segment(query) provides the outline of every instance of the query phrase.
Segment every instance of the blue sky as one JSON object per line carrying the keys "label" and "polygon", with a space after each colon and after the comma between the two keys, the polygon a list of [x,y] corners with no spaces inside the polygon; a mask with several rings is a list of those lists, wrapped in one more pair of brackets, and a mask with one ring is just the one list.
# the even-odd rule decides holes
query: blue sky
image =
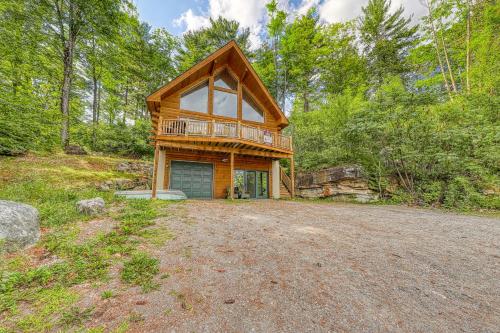
{"label": "blue sky", "polygon": [[[251,41],[255,48],[260,42],[260,36],[265,29],[266,17],[265,4],[270,0],[134,0],[138,10],[141,20],[146,21],[154,27],[163,27],[173,34],[180,35],[186,31],[200,28],[207,25],[209,17],[215,17],[220,16],[239,21],[241,26],[250,28],[251,34]],[[312,5],[317,6],[321,20],[328,23],[351,20],[361,14],[361,7],[367,4],[368,0],[278,0],[279,7],[288,12],[290,17],[305,13]],[[419,0],[392,0],[393,7],[404,6],[406,15],[413,14],[415,23],[426,12]]]}

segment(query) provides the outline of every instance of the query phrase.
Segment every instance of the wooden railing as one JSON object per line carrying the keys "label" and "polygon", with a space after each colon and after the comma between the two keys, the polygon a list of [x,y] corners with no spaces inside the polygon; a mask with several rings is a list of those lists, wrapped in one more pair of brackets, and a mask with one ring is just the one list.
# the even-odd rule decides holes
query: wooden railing
{"label": "wooden railing", "polygon": [[289,192],[292,193],[292,183],[291,179],[286,173],[282,167],[280,165],[280,177],[282,182]]}
{"label": "wooden railing", "polygon": [[288,150],[292,150],[291,138],[277,133],[240,123],[241,122],[221,122],[213,120],[181,119],[160,119],[158,135],[185,136],[218,137],[229,138],[234,138]]}

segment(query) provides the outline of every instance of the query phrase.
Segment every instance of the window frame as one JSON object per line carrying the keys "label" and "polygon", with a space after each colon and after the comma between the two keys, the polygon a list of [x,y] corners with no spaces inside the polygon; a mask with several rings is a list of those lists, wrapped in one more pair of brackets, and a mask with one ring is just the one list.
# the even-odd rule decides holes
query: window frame
{"label": "window frame", "polygon": [[[179,101],[179,111],[199,119],[209,119],[213,118],[223,120],[236,121],[253,125],[264,128],[267,127],[268,116],[266,109],[260,101],[255,95],[239,78],[229,66],[225,64],[212,72],[193,82],[178,91]],[[207,112],[202,112],[183,109],[180,106],[181,95],[206,82],[208,82],[208,95]],[[218,90],[223,92],[232,93],[237,95],[237,117],[235,118],[214,114],[214,90]],[[261,122],[243,119],[243,92],[247,93],[263,113],[263,121]],[[233,90],[215,86],[214,84],[215,78],[222,70],[226,70],[233,78],[237,83],[237,90]]]}
{"label": "window frame", "polygon": [[[241,120],[247,122],[255,124],[265,124],[267,119],[266,118],[266,114],[265,109],[255,96],[244,84],[243,86],[241,98]],[[258,121],[247,120],[243,119],[243,96],[246,92],[250,97],[260,110],[262,113],[262,122]]]}
{"label": "window frame", "polygon": [[[180,91],[179,92],[179,110],[183,112],[187,112],[199,115],[209,115],[210,113],[210,82],[209,78],[204,78],[202,79],[194,82],[184,88]],[[206,112],[202,112],[198,111],[185,109],[181,108],[181,103],[182,95],[187,93],[204,84],[207,83],[207,107]]]}

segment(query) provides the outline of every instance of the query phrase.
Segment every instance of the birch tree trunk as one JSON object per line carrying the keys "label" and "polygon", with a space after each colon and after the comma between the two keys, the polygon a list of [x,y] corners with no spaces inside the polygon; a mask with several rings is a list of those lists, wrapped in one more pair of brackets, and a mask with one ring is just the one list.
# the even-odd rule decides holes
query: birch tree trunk
{"label": "birch tree trunk", "polygon": [[450,78],[451,84],[454,92],[456,93],[457,91],[456,85],[452,69],[449,59],[448,54],[447,48],[445,42],[443,35],[443,29],[444,29],[441,23],[440,24],[440,31],[441,29],[440,36],[441,42],[447,66],[448,71]]}
{"label": "birch tree trunk", "polygon": [[453,100],[450,87],[445,73],[443,63],[441,57],[436,31],[433,18],[433,14],[431,6],[429,0],[426,0],[426,5],[428,10],[429,16],[429,21],[433,38],[434,45],[436,52],[437,57],[439,66],[448,95],[451,101],[452,100]]}

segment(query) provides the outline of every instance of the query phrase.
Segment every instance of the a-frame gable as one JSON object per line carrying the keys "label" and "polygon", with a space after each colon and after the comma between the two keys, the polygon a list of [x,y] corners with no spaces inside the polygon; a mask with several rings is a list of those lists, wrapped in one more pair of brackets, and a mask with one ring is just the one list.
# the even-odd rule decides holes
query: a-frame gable
{"label": "a-frame gable", "polygon": [[163,98],[191,86],[207,75],[212,75],[222,67],[227,66],[238,78],[242,84],[263,109],[264,112],[272,115],[280,128],[288,126],[288,120],[255,71],[250,63],[234,40],[232,40],[224,46],[216,51],[200,62],[165,85],[154,92],[146,98],[148,108],[152,116],[158,115],[160,109],[160,105]]}

